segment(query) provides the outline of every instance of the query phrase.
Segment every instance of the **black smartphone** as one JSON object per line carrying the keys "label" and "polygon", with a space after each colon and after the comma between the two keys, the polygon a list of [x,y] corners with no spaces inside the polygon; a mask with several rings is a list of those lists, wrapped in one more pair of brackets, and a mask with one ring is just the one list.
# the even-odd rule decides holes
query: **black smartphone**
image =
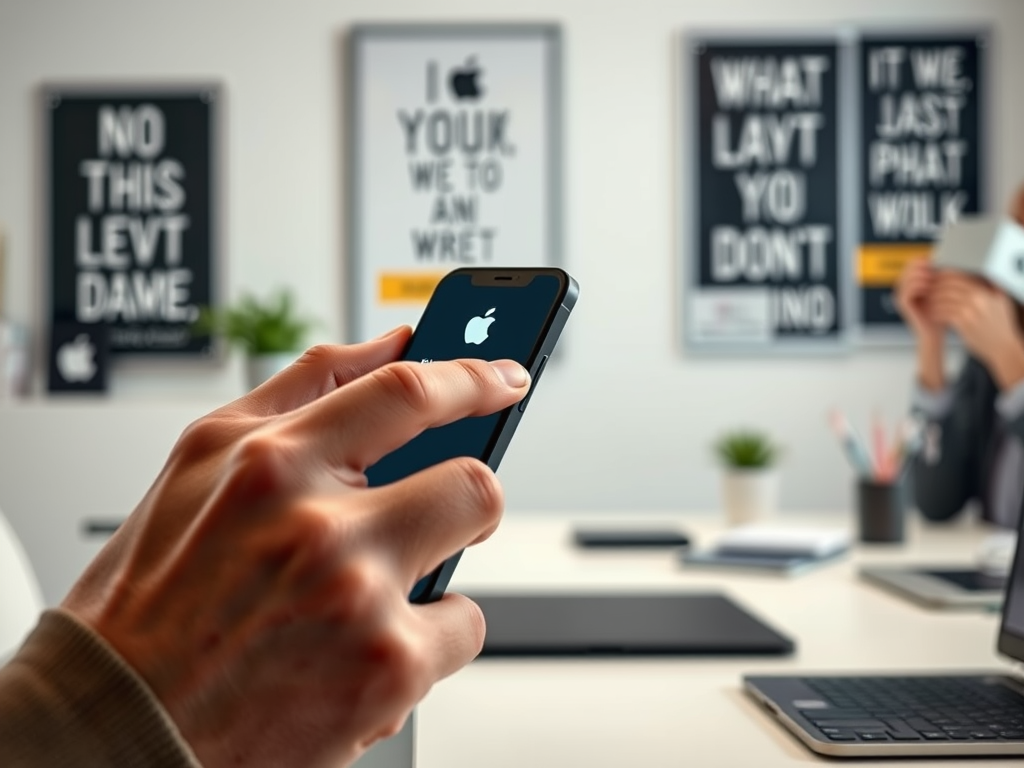
{"label": "black smartphone", "polygon": [[615,529],[596,528],[592,529],[578,529],[574,531],[574,541],[577,546],[584,548],[672,548],[689,546],[690,540],[689,535],[674,529]]}
{"label": "black smartphone", "polygon": [[[496,471],[578,297],[578,283],[563,270],[556,268],[461,268],[448,273],[436,287],[403,354],[403,359],[423,363],[464,358],[512,359],[523,365],[533,377],[530,390],[519,403],[489,416],[468,418],[426,431],[365,470],[370,486],[386,485],[448,459],[465,456],[477,458]],[[410,601],[420,603],[432,602],[442,597],[461,555],[459,551],[418,582],[410,594]]]}

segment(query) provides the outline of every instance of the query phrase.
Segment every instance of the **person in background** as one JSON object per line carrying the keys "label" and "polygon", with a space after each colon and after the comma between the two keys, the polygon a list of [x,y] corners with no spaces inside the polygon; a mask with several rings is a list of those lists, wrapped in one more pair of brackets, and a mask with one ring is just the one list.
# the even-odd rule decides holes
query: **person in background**
{"label": "person in background", "polygon": [[530,386],[527,371],[513,361],[466,360],[422,365],[396,361],[410,336],[408,327],[355,347],[315,347],[289,368],[245,396],[187,427],[154,484],[56,610],[47,610],[16,656],[0,670],[0,764],[5,768],[188,768],[344,766],[375,742],[396,733],[432,684],[470,662],[483,646],[484,624],[480,608],[456,593],[428,605],[411,605],[407,597],[416,582],[454,552],[488,537],[498,524],[503,505],[501,489],[488,466],[467,458],[447,461],[390,485],[368,489],[363,470],[429,427],[500,410],[521,400]]}
{"label": "person in background", "polygon": [[[1024,496],[1024,308],[997,286],[981,277],[954,270],[936,270],[925,260],[917,260],[906,266],[896,288],[896,305],[917,343],[917,379],[912,402],[914,411],[924,420],[922,445],[913,465],[913,485],[918,509],[930,520],[947,520],[957,516],[969,501],[979,501],[982,518],[1001,526],[1016,529]],[[957,334],[967,353],[967,358],[954,381],[947,380],[944,342],[947,329]],[[1016,222],[1024,224],[1024,186],[1019,190],[1010,212]]]}

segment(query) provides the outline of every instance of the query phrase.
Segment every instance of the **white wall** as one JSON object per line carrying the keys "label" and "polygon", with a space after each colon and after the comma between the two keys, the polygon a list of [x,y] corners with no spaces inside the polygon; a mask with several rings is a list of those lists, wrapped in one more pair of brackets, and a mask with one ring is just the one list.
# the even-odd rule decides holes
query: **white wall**
{"label": "white wall", "polygon": [[[832,28],[844,23],[985,23],[994,27],[994,190],[1000,205],[1024,174],[1024,107],[1015,73],[1024,72],[1024,53],[1010,36],[1024,34],[1024,4],[1015,0],[717,0],[633,0],[622,2],[583,0],[432,0],[291,0],[287,3],[178,0],[171,4],[136,0],[0,0],[0,221],[8,231],[9,280],[4,297],[11,317],[39,326],[37,135],[33,90],[43,81],[151,79],[218,79],[227,89],[226,257],[229,294],[291,283],[308,311],[324,319],[323,340],[342,337],[342,36],[352,22],[392,20],[542,20],[562,23],[565,43],[567,264],[582,284],[582,297],[570,325],[565,364],[549,372],[502,470],[511,509],[567,507],[588,510],[627,508],[708,509],[716,505],[716,480],[707,445],[722,428],[746,424],[767,428],[785,444],[784,504],[791,508],[844,508],[851,476],[825,426],[825,409],[840,404],[863,424],[874,407],[893,417],[904,410],[912,366],[907,350],[872,351],[825,358],[699,359],[681,352],[678,328],[677,256],[679,239],[689,235],[678,226],[678,35],[690,29]],[[234,396],[241,386],[237,361],[216,369],[134,365],[118,369],[109,408],[111,439],[98,445],[124,473],[152,471],[148,464],[133,464],[135,451],[117,443],[119,402],[214,401]],[[44,476],[52,467],[27,467],[29,475]],[[24,435],[7,433],[0,440],[18,442]],[[163,447],[169,435],[153,437]]]}

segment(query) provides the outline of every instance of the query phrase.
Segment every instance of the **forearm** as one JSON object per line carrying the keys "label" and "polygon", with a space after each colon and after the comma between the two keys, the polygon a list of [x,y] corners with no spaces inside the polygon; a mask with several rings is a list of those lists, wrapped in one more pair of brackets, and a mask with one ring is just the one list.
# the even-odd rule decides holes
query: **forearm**
{"label": "forearm", "polygon": [[64,612],[48,611],[14,658],[0,670],[0,754],[4,768],[63,768],[67,766],[154,768],[198,768],[198,763],[146,686],[104,642]]}

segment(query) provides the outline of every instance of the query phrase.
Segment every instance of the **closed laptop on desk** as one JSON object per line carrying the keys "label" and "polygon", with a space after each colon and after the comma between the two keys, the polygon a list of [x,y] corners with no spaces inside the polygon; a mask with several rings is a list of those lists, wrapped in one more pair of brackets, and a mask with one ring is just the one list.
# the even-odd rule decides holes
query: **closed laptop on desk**
{"label": "closed laptop on desk", "polygon": [[794,646],[790,640],[724,596],[716,594],[669,594],[562,594],[478,595],[473,597],[483,611],[488,626],[482,656],[567,656],[777,654],[791,653]]}
{"label": "closed laptop on desk", "polygon": [[[743,680],[747,691],[815,752],[839,757],[906,756],[946,755],[951,756],[1024,755],[1024,677],[995,673],[982,675],[945,674],[748,676]],[[997,650],[1016,662],[1024,662],[1024,564],[1021,549],[1024,539],[1020,536],[1003,607]]]}

